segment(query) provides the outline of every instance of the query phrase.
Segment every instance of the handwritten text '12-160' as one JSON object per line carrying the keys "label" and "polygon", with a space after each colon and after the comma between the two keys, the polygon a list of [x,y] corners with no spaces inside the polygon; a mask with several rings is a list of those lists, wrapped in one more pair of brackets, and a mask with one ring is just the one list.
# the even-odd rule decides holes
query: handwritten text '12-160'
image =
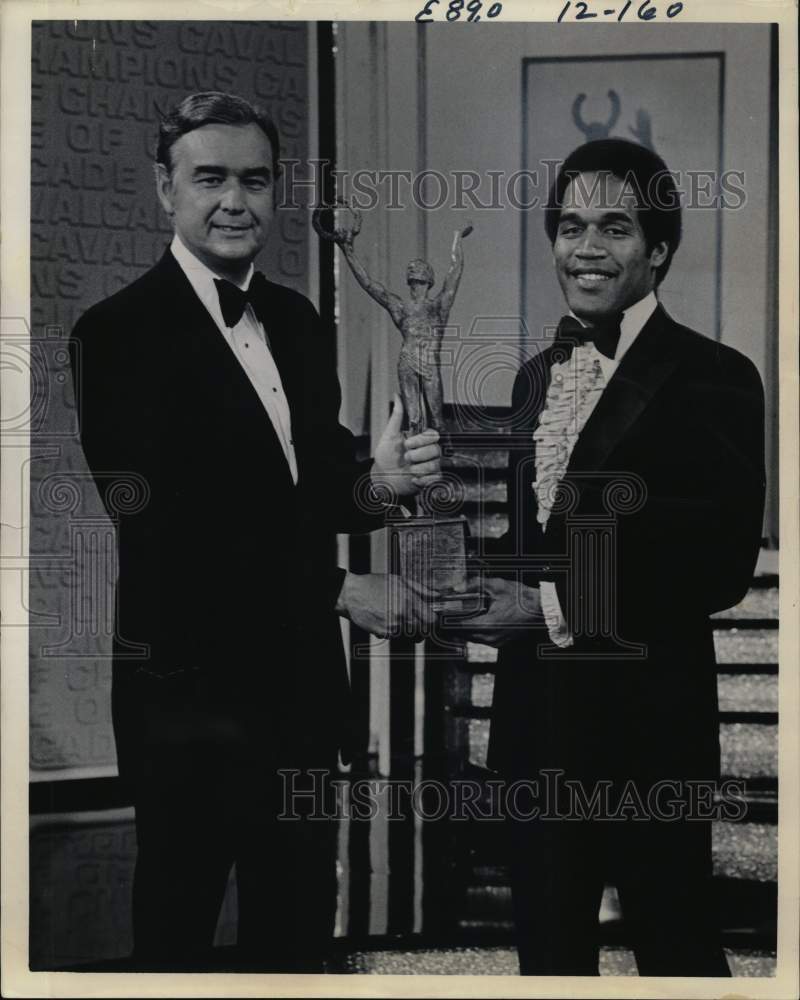
{"label": "handwritten text '12-160'", "polygon": [[[557,18],[558,23],[562,21],[568,16],[576,21],[599,18],[623,21],[632,6],[633,0],[628,0],[619,8],[603,7],[597,10],[590,10],[589,3],[578,0],[573,5],[572,0],[567,0]],[[655,19],[660,15],[657,6],[649,0],[645,0],[630,14],[631,18],[635,17],[642,21],[650,21]],[[674,19],[683,9],[683,2],[674,2],[669,4],[665,11],[667,19]]]}

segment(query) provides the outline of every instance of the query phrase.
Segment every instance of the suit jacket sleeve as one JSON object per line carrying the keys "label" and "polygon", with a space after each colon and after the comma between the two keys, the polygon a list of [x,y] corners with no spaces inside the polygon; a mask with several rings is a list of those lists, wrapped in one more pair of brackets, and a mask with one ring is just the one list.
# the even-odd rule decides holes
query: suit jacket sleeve
{"label": "suit jacket sleeve", "polygon": [[293,296],[294,307],[301,312],[297,327],[303,331],[303,336],[294,338],[293,347],[295,351],[292,367],[299,381],[294,397],[301,402],[293,415],[293,421],[299,419],[302,425],[300,515],[302,527],[297,542],[298,562],[305,567],[304,579],[315,579],[316,596],[324,608],[333,609],[340,592],[345,572],[335,566],[335,534],[373,531],[384,526],[384,512],[369,501],[371,459],[358,459],[356,438],[340,421],[341,391],[337,375],[334,337],[324,326],[312,304],[305,298]]}
{"label": "suit jacket sleeve", "polygon": [[687,400],[694,404],[698,440],[694,447],[687,443],[688,480],[683,486],[676,482],[676,496],[654,496],[650,502],[653,510],[672,529],[665,531],[664,578],[689,607],[707,615],[736,605],[745,595],[751,583],[762,534],[765,487],[764,429],[764,396],[760,377],[753,364],[740,353],[728,351],[721,353],[709,378],[704,372],[694,379]]}
{"label": "suit jacket sleeve", "polygon": [[[172,518],[163,510],[171,492],[164,486],[157,442],[158,422],[155,393],[142,391],[145,361],[132,336],[124,330],[119,313],[102,305],[91,308],[77,323],[68,342],[82,448],[102,502],[108,514],[117,527],[121,559],[123,542],[126,555],[125,584],[117,584],[134,598],[118,600],[117,634],[134,642],[145,640],[149,650],[144,659],[161,660],[170,655],[163,645],[163,635],[141,624],[159,621],[158,609],[172,592],[171,581],[149,571],[143,553],[181,550],[180,518]],[[167,523],[174,527],[168,534],[163,530]]]}
{"label": "suit jacket sleeve", "polygon": [[331,530],[345,533],[371,531],[383,526],[383,514],[368,503],[366,495],[372,460],[357,458],[357,443],[351,431],[341,424],[339,417],[342,398],[336,369],[335,340],[324,328],[319,316],[310,302],[304,300],[307,312],[306,329],[311,332],[304,345],[301,363],[306,414],[306,445],[310,459],[305,464],[306,495]]}
{"label": "suit jacket sleeve", "polygon": [[134,434],[134,416],[147,406],[147,399],[133,398],[135,381],[131,369],[134,358],[123,337],[114,336],[113,319],[96,308],[87,312],[76,324],[69,342],[69,349],[82,447],[90,469],[95,477],[101,497],[108,510],[110,505],[107,485],[114,476],[126,473],[147,475],[149,457],[153,452],[147,422],[140,419]]}
{"label": "suit jacket sleeve", "polygon": [[[760,378],[752,363],[736,351],[713,344],[702,361],[689,360],[683,375],[661,389],[664,399],[639,420],[633,445],[642,457],[646,495],[640,511],[618,518],[618,559],[615,576],[617,604],[623,637],[633,639],[640,628],[672,629],[738,604],[750,586],[761,538],[765,485],[764,454],[764,399]],[[626,468],[626,457],[633,452],[620,451],[620,468]],[[566,607],[566,588],[561,581],[562,607]]]}

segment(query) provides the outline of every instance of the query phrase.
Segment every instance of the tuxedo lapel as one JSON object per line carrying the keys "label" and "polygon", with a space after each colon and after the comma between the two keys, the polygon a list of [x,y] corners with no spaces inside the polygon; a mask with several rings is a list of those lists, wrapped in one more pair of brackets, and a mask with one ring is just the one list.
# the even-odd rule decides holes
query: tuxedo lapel
{"label": "tuxedo lapel", "polygon": [[526,363],[520,372],[524,372],[524,380],[515,387],[515,397],[512,402],[513,414],[513,433],[525,436],[526,441],[535,429],[546,403],[551,377],[551,371],[554,360],[553,353],[553,344],[543,348]]}
{"label": "tuxedo lapel", "polygon": [[680,358],[670,337],[670,327],[672,322],[660,305],[653,313],[623,358],[582,430],[573,450],[567,472],[578,475],[600,469],[617,444],[639,418],[659,389],[679,364]]}
{"label": "tuxedo lapel", "polygon": [[[236,414],[236,420],[245,419],[262,434],[267,450],[258,460],[270,462],[274,457],[275,470],[284,469],[288,483],[292,482],[288,465],[273,424],[248,376],[172,254],[168,250],[157,265],[160,314],[166,319],[165,339],[170,346],[176,393],[184,405],[199,407],[222,414]],[[231,434],[241,433],[240,426],[231,426]]]}
{"label": "tuxedo lapel", "polygon": [[190,365],[198,359],[204,365],[211,363],[216,371],[215,377],[231,381],[244,392],[247,388],[257,398],[255,391],[241,365],[234,355],[208,311],[196,294],[191,284],[169,249],[158,264],[160,284],[163,289],[159,295],[159,310],[167,320],[166,336]]}

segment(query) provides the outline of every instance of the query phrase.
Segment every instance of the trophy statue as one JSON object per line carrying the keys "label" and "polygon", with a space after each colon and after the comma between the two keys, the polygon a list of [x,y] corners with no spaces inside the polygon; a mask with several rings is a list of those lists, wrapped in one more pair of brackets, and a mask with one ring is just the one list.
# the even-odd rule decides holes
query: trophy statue
{"label": "trophy statue", "polygon": [[[355,278],[364,290],[389,313],[403,340],[398,363],[399,388],[408,423],[408,433],[414,435],[433,427],[444,437],[443,397],[440,364],[440,345],[463,270],[464,258],[461,242],[473,230],[471,225],[455,231],[451,251],[451,263],[440,291],[434,297],[429,294],[434,284],[434,271],[424,259],[411,259],[406,268],[409,298],[405,300],[371,277],[354,250],[355,239],[361,228],[361,213],[340,199],[335,210],[335,225],[329,230],[322,225],[322,209],[315,209],[311,222],[320,237],[338,244]],[[390,536],[392,571],[424,586],[435,593],[434,609],[467,611],[479,608],[480,596],[467,590],[466,539],[468,531],[466,517],[446,512],[450,497],[446,482],[431,486],[418,497],[418,513],[413,515],[398,503],[387,503],[387,525]]]}

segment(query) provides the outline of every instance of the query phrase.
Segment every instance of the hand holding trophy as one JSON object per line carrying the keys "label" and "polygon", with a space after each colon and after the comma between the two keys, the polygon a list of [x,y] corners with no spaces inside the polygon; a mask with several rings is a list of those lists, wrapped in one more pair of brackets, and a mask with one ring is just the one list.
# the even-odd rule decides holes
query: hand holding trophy
{"label": "hand holding trophy", "polygon": [[[428,429],[443,435],[445,430],[440,362],[441,342],[465,265],[462,242],[473,230],[470,224],[454,232],[450,265],[440,291],[433,296],[434,274],[431,264],[420,258],[409,261],[405,274],[410,294],[404,299],[373,278],[355,252],[354,244],[362,223],[361,213],[343,200],[338,200],[334,209],[334,225],[329,230],[323,226],[321,209],[315,209],[311,222],[320,237],[338,244],[357,282],[388,313],[403,339],[398,364],[398,378],[401,396],[408,423],[408,441],[422,439]],[[466,605],[475,595],[467,593],[466,550],[467,521],[463,516],[446,512],[452,505],[452,488],[444,481],[430,486],[418,497],[419,515],[413,516],[397,505],[388,506],[387,524],[390,534],[395,572],[412,582],[428,588],[437,595],[433,606],[438,609],[467,610]]]}

